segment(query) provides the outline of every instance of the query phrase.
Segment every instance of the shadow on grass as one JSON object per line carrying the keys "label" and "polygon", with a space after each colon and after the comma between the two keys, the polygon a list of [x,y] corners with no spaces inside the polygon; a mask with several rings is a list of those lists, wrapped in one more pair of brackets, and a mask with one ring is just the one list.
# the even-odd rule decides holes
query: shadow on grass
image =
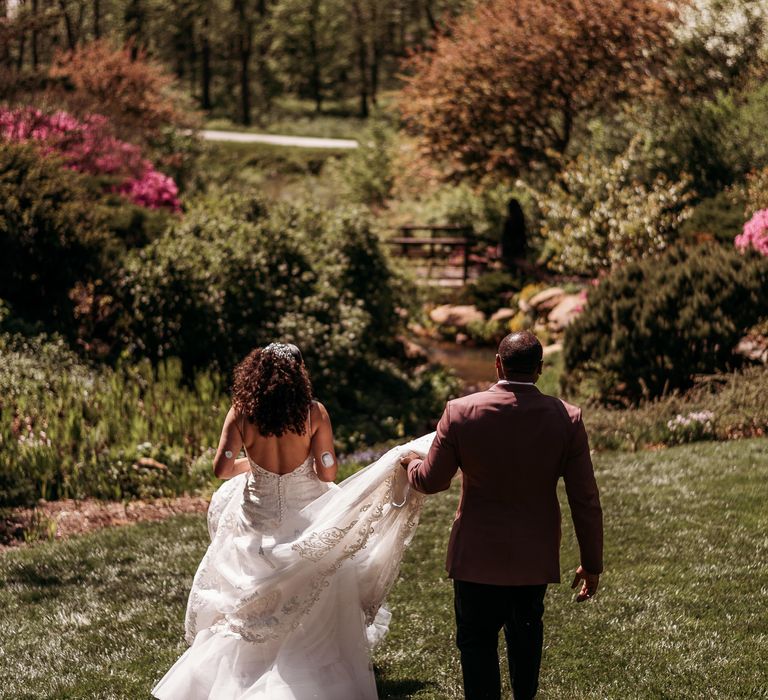
{"label": "shadow on grass", "polygon": [[435,684],[414,679],[392,680],[383,679],[377,676],[377,688],[379,696],[382,700],[408,700],[413,694],[430,687]]}

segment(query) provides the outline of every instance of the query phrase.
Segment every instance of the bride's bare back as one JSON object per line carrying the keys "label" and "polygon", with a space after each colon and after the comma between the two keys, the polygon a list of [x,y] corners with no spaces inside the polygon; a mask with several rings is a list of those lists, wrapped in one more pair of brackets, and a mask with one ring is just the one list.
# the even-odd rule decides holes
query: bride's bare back
{"label": "bride's bare back", "polygon": [[[333,443],[333,434],[330,418],[326,409],[320,402],[312,401],[305,434],[287,432],[280,436],[262,436],[255,425],[245,420],[232,407],[225,420],[219,445],[214,461],[214,470],[217,477],[227,479],[250,469],[247,458],[238,459],[241,449],[245,448],[250,459],[265,470],[280,475],[289,473],[305,462],[310,454],[314,457],[315,469],[319,478],[324,481],[334,481],[337,471],[337,463]],[[323,459],[325,453],[332,457]]]}

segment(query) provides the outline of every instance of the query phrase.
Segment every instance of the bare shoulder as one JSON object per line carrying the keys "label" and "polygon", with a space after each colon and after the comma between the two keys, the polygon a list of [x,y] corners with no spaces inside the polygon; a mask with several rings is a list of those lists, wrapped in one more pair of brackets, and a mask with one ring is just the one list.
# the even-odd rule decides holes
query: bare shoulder
{"label": "bare shoulder", "polygon": [[320,401],[313,399],[311,403],[311,407],[310,409],[312,422],[315,423],[330,422],[330,416],[325,406]]}

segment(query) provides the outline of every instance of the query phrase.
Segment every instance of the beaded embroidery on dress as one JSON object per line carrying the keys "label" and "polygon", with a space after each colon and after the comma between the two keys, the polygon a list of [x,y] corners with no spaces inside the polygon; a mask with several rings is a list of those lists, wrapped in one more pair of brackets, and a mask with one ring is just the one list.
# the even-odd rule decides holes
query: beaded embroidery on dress
{"label": "beaded embroidery on dress", "polygon": [[317,479],[311,455],[297,469],[279,476],[251,462],[251,470],[225,482],[213,496],[207,516],[211,542],[195,575],[187,606],[185,629],[190,646],[152,691],[159,699],[296,700],[365,700],[378,698],[369,653],[388,631],[390,615],[383,600],[396,579],[404,550],[415,532],[424,496],[410,489],[398,458],[410,450],[426,455],[435,433],[391,450],[337,486]]}

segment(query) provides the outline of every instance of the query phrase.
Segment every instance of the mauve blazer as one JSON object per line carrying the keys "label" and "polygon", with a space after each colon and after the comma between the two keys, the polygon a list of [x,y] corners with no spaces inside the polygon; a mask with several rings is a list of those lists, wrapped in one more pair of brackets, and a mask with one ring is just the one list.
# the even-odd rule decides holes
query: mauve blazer
{"label": "mauve blazer", "polygon": [[561,535],[561,517],[557,494],[558,480],[563,477],[579,547],[582,565],[589,573],[601,573],[603,540],[602,511],[581,410],[555,397],[544,395],[533,385],[501,382],[484,391],[448,402],[437,427],[437,435],[425,459],[412,459],[407,469],[410,484],[419,491],[430,494],[447,489],[458,469],[462,471],[461,497],[450,536],[446,567],[451,578],[494,585],[531,585],[560,582],[559,550]]}

